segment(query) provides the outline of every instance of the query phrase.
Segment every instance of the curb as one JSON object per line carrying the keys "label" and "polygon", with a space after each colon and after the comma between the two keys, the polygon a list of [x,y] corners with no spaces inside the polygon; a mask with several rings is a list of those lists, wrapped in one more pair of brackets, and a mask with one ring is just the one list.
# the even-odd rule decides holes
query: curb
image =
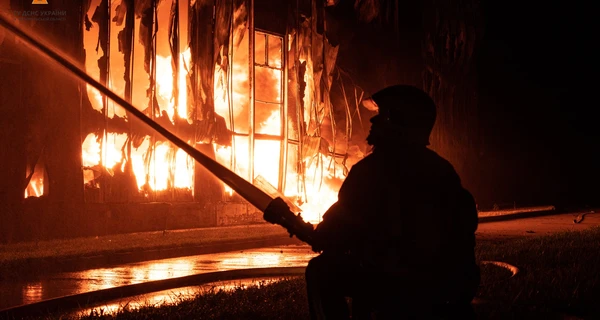
{"label": "curb", "polygon": [[536,207],[528,209],[524,208],[520,209],[502,211],[484,212],[479,212],[478,222],[481,223],[491,222],[504,221],[527,218],[568,213],[557,209],[553,206],[549,206],[545,207]]}
{"label": "curb", "polygon": [[182,287],[202,285],[220,281],[235,280],[264,277],[279,277],[304,275],[305,267],[275,267],[271,268],[256,268],[211,272],[169,279],[152,281],[83,293],[79,294],[66,296],[45,300],[35,303],[8,308],[0,311],[0,318],[6,319],[41,316],[47,316],[51,314],[64,313],[92,307],[113,300]]}

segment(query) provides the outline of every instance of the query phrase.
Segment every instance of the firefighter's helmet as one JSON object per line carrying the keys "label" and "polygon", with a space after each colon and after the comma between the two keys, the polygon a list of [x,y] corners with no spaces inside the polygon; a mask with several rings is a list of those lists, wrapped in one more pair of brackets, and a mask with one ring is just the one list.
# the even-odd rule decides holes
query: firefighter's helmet
{"label": "firefighter's helmet", "polygon": [[410,85],[394,85],[381,90],[371,96],[363,101],[363,105],[370,110],[377,110],[380,116],[387,122],[401,131],[407,132],[406,138],[410,139],[412,143],[429,145],[429,137],[433,128],[436,118],[436,105],[430,96],[422,90]]}

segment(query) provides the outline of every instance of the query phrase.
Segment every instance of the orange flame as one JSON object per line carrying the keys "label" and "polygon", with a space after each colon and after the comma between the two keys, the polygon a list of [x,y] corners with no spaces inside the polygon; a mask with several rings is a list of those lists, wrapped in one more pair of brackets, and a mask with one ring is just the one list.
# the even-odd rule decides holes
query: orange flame
{"label": "orange flame", "polygon": [[[342,167],[329,156],[320,153],[311,159],[301,159],[306,174],[303,178],[299,176],[296,163],[289,161],[281,169],[281,150],[283,142],[282,130],[286,124],[281,111],[287,83],[283,83],[283,51],[291,48],[284,48],[282,38],[258,32],[255,56],[257,66],[255,70],[255,117],[254,130],[256,134],[271,135],[271,139],[254,139],[254,159],[249,158],[250,141],[247,134],[250,128],[249,109],[250,105],[249,92],[250,87],[248,37],[243,37],[240,46],[234,49],[229,70],[222,70],[220,65],[215,65],[214,80],[214,111],[225,119],[229,130],[241,134],[232,137],[232,148],[214,144],[216,160],[251,182],[259,175],[276,187],[279,183],[279,174],[286,174],[285,185],[281,187],[285,196],[295,201],[303,211],[304,220],[318,222],[322,214],[337,198],[337,191],[343,179]],[[167,142],[158,142],[153,145],[151,137],[147,137],[138,148],[131,151],[131,162],[138,188],[149,187],[153,190],[163,190],[174,187],[192,189],[195,163],[187,154]],[[187,47],[180,55],[178,81],[180,86],[177,107],[173,95],[173,72],[170,56],[156,56],[156,92],[160,110],[166,112],[172,122],[176,116],[187,120],[187,97],[186,84],[191,51]],[[84,168],[100,166],[110,170],[124,170],[123,146],[127,136],[106,132],[101,140],[94,134],[89,134],[82,143],[82,159]],[[304,119],[311,119],[311,106],[315,103],[312,61],[307,61],[307,69],[305,74]],[[135,80],[133,103],[141,106],[147,98],[139,77]],[[102,112],[102,96],[94,89],[88,86],[88,93],[94,109]],[[123,92],[124,82],[117,77],[109,82],[109,87],[116,92]],[[108,110],[109,119],[115,115],[124,116],[122,108],[114,107]],[[94,180],[93,170],[84,170],[84,183]],[[86,47],[93,48],[96,44],[96,39],[87,38]],[[89,68],[97,68],[95,58],[85,61]],[[122,75],[121,66],[117,66],[113,73]],[[253,160],[254,177],[250,176],[250,164]],[[305,124],[309,131],[316,125],[312,122]],[[233,190],[225,185],[226,194],[233,195]],[[141,61],[137,55],[144,50],[136,50],[136,61]],[[111,35],[113,42],[117,42],[116,33]]]}
{"label": "orange flame", "polygon": [[[153,191],[164,190],[170,186],[191,189],[193,182],[193,161],[187,154],[178,148],[174,148],[171,144],[159,142],[151,149],[150,137],[146,137],[143,143],[136,149],[132,149],[131,159],[133,170],[139,190],[148,185]],[[115,164],[123,162],[122,148],[127,138],[126,134],[107,133],[102,147],[96,134],[90,133],[82,144],[82,158],[84,167],[92,167],[100,165],[107,169],[114,170]],[[157,97],[162,110],[166,110],[172,121],[176,113],[173,96],[173,85],[171,61],[170,57],[157,56]],[[93,109],[102,111],[102,96],[93,87],[87,86]],[[177,116],[187,118],[187,95],[185,90],[179,90],[179,105],[177,109]],[[190,54],[189,49],[181,53],[180,64],[180,69],[185,71],[189,62]],[[93,171],[84,171],[84,183],[88,183],[94,179]],[[185,84],[187,72],[179,72],[179,83]],[[152,163],[146,165],[147,152],[153,152]],[[168,103],[163,109],[159,102]],[[116,113],[112,112],[108,116],[111,117]]]}
{"label": "orange flame", "polygon": [[[317,223],[326,209],[337,200],[337,193],[344,175],[342,166],[335,163],[331,157],[319,153],[316,159],[302,159],[307,175],[299,178],[295,163],[289,163],[283,171],[286,176],[285,196],[297,202],[306,221]],[[231,67],[232,77],[231,95],[232,99],[230,108],[228,89],[224,80],[225,72],[217,65],[215,69],[215,111],[227,119],[232,111],[236,131],[243,131],[248,129],[249,87],[248,44],[246,39],[235,52]],[[215,146],[216,159],[249,181],[260,175],[273,185],[277,187],[279,175],[281,141],[273,140],[255,140],[254,153],[254,177],[250,177],[249,168],[249,140],[242,136],[236,136],[233,142],[235,150],[232,158],[232,147]],[[282,99],[282,72],[272,68],[263,68],[255,67],[255,92],[257,99],[261,97],[269,97],[273,103],[280,103]],[[280,109],[255,102],[255,115],[257,120],[254,132],[276,136],[280,135],[283,124]],[[269,65],[282,66],[281,55],[275,59],[269,58]],[[306,72],[305,82],[313,85],[312,72]],[[312,97],[313,91],[308,84],[304,97]],[[258,57],[264,56],[264,51],[257,48],[255,52]],[[231,195],[234,191],[226,186],[226,191]],[[313,102],[307,98],[307,105]],[[307,120],[311,114],[306,114]],[[235,164],[231,163],[233,157]]]}
{"label": "orange flame", "polygon": [[25,198],[32,197],[41,197],[44,193],[44,187],[45,181],[43,172],[43,169],[38,169],[37,166],[34,172],[24,193]]}

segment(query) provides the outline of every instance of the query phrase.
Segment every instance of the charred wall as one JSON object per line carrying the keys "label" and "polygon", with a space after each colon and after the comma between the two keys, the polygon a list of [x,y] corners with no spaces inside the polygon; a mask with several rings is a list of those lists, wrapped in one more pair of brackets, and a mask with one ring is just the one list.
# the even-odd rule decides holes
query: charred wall
{"label": "charred wall", "polygon": [[[49,226],[46,231],[55,234],[78,233],[72,221],[78,217],[83,201],[81,182],[80,100],[79,88],[80,83],[73,78],[66,75],[60,68],[26,46],[7,33],[0,49],[0,55],[14,59],[18,68],[2,74],[12,79],[7,82],[3,79],[3,96],[9,95],[7,99],[2,101],[2,110],[8,110],[7,122],[2,126],[12,138],[8,143],[2,141],[3,154],[8,156],[2,158],[2,166],[12,173],[8,180],[2,179],[0,189],[15,191],[10,193],[3,192],[2,205],[12,206],[11,210],[2,209],[3,223],[7,227],[2,236],[3,240],[9,240],[22,234],[30,229],[26,222],[30,216],[40,223],[47,222]],[[65,12],[60,21],[48,21],[15,19],[21,27],[37,34],[76,61],[81,62],[81,6],[70,1],[56,0],[45,6],[45,10]],[[47,176],[47,195],[37,198],[23,199],[23,191],[27,183],[28,175],[36,165],[43,165]],[[34,11],[31,3],[11,1],[10,11],[15,12]]]}
{"label": "charred wall", "polygon": [[[353,99],[343,86],[357,86],[366,97],[387,86],[397,84],[408,84],[417,86],[430,94],[438,106],[438,118],[431,137],[431,147],[450,161],[455,167],[463,179],[464,184],[480,198],[484,198],[483,183],[478,177],[480,173],[475,168],[480,166],[478,153],[482,141],[479,133],[476,59],[483,34],[483,19],[481,9],[477,1],[464,0],[458,1],[366,1],[341,1],[327,9],[327,30],[329,39],[340,46],[337,65],[339,77],[337,83],[332,90],[332,99],[338,105],[345,105],[345,99]],[[366,152],[368,148],[364,141],[370,125],[368,121],[372,114],[360,106],[361,117],[353,119],[355,126],[353,140]]]}
{"label": "charred wall", "polygon": [[481,120],[485,146],[481,151],[484,167],[482,173],[487,185],[486,198],[493,202],[512,201],[522,204],[553,204],[561,206],[577,206],[598,204],[600,170],[599,165],[600,138],[598,134],[592,85],[586,78],[586,74],[596,74],[592,45],[595,37],[590,14],[591,8],[562,1],[551,3],[536,1],[514,5],[486,0],[483,4],[485,19],[485,35],[477,65],[479,80]]}
{"label": "charred wall", "polygon": [[8,43],[15,41],[9,36],[2,34],[0,38],[0,75],[16,75],[7,78],[0,87],[0,106],[2,106],[2,115],[0,119],[0,148],[2,156],[0,176],[0,242],[10,237],[12,223],[21,212],[20,207],[23,196],[20,191],[24,189],[13,187],[25,184],[27,153],[23,147],[26,143],[26,133],[27,123],[22,115],[27,113],[22,102],[22,92],[24,84],[22,77],[22,66],[15,51],[8,49]]}
{"label": "charred wall", "polygon": [[[590,81],[583,80],[585,74],[592,74],[592,42],[594,38],[589,13],[594,11],[563,2],[549,4],[536,1],[518,5],[491,1],[450,0],[410,1],[364,0],[360,1],[337,1],[327,8],[326,28],[329,40],[340,45],[337,63],[339,76],[331,91],[334,104],[345,105],[344,99],[351,97],[341,84],[358,87],[367,95],[389,85],[400,83],[412,84],[422,88],[434,98],[440,111],[432,137],[432,148],[451,161],[461,176],[466,187],[473,192],[481,209],[489,209],[496,205],[537,205],[578,206],[598,203],[599,186],[599,140]],[[355,119],[354,141],[363,148],[370,114],[362,108],[362,117]]]}

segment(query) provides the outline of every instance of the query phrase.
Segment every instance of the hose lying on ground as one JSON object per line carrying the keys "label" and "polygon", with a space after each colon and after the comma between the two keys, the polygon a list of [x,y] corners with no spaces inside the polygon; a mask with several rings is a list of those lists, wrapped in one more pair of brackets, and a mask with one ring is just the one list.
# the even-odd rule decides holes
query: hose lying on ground
{"label": "hose lying on ground", "polygon": [[511,278],[515,276],[520,272],[519,268],[513,265],[509,264],[505,262],[497,261],[480,261],[480,265],[494,265],[508,270],[512,273]]}
{"label": "hose lying on ground", "polygon": [[584,219],[587,214],[594,213],[594,211],[589,211],[591,212],[586,212],[578,215],[573,221],[575,224],[581,223]]}

